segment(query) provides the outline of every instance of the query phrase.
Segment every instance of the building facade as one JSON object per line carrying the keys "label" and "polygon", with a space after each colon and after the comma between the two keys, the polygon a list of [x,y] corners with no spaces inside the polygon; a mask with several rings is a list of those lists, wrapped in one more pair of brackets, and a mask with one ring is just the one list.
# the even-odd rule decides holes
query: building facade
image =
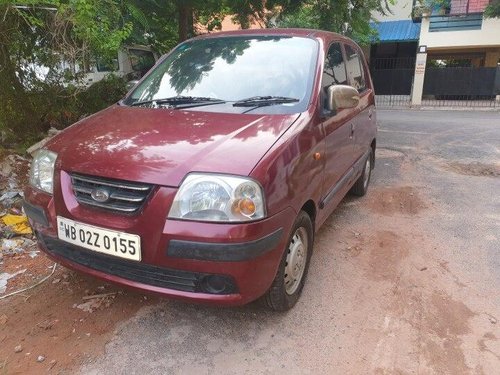
{"label": "building facade", "polygon": [[414,76],[415,60],[420,32],[420,23],[412,21],[413,0],[401,0],[391,7],[391,13],[383,14],[375,12],[371,15],[373,19],[372,28],[376,30],[377,34],[370,47],[366,52],[377,97],[377,105],[409,105]]}
{"label": "building facade", "polygon": [[399,0],[392,10],[392,14],[385,15],[377,13],[371,15],[376,21],[372,25],[378,32],[378,37],[367,51],[379,105],[385,105],[422,106],[420,105],[489,106],[500,107],[500,18],[484,18],[484,11],[490,0],[422,0]]}
{"label": "building facade", "polygon": [[500,93],[500,18],[485,18],[483,14],[489,0],[452,0],[443,6],[422,10],[419,43],[422,47],[417,56],[417,63],[412,95],[412,105],[418,106],[431,101],[453,101],[454,106],[464,102],[497,106]]}

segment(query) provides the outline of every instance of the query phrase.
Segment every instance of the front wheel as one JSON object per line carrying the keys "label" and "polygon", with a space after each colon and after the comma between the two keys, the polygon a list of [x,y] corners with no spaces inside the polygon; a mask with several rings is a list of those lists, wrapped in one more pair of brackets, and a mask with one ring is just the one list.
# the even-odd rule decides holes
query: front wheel
{"label": "front wheel", "polygon": [[364,196],[367,192],[371,176],[371,172],[373,168],[373,151],[371,150],[364,164],[362,173],[358,179],[354,184],[351,189],[351,193],[357,196]]}
{"label": "front wheel", "polygon": [[295,222],[277,273],[272,285],[268,291],[264,296],[263,300],[267,307],[275,311],[285,311],[291,309],[296,303],[300,295],[304,285],[308,269],[313,246],[313,226],[309,215],[305,212],[301,210]]}

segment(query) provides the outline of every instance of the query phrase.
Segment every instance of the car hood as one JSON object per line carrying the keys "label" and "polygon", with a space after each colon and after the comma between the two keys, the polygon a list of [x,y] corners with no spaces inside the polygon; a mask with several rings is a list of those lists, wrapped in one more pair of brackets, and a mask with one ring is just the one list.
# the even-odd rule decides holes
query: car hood
{"label": "car hood", "polygon": [[216,172],[240,175],[248,175],[258,162],[275,142],[293,123],[300,115],[262,115],[202,112],[195,110],[179,110],[135,108],[116,105],[82,120],[59,134],[47,144],[47,148],[58,153],[57,168],[65,171],[132,181],[138,181],[167,186],[178,186],[187,173],[192,171],[203,172]]}

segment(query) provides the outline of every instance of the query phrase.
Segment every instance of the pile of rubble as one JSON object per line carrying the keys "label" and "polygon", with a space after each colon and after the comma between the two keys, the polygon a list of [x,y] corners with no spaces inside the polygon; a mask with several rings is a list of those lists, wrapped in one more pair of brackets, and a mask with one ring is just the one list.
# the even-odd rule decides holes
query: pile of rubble
{"label": "pile of rubble", "polygon": [[23,188],[28,179],[29,160],[15,153],[9,153],[0,159],[0,262],[3,256],[12,254],[23,251],[26,247],[30,247],[34,244],[32,231],[22,209]]}
{"label": "pile of rubble", "polygon": [[29,159],[12,152],[2,151],[0,154],[0,295],[5,292],[6,284],[9,279],[13,278],[25,270],[13,273],[4,272],[3,267],[4,261],[6,257],[14,257],[25,254],[32,258],[37,256],[38,251],[32,230],[24,213],[22,208],[23,192],[23,188],[28,179]]}
{"label": "pile of rubble", "polygon": [[[5,262],[7,257],[12,257],[12,259],[21,259],[20,263],[23,263],[22,259],[34,258],[39,254],[38,249],[33,232],[30,226],[22,207],[23,195],[23,189],[29,181],[29,173],[30,157],[21,155],[13,151],[0,149],[0,299],[5,290],[7,281],[24,272],[18,267],[22,268],[23,264],[18,264],[16,267],[19,271],[9,273],[5,271]],[[31,147],[27,150],[27,154],[31,155],[36,151],[41,148],[55,135],[60,131],[54,129],[50,129],[46,138]]]}

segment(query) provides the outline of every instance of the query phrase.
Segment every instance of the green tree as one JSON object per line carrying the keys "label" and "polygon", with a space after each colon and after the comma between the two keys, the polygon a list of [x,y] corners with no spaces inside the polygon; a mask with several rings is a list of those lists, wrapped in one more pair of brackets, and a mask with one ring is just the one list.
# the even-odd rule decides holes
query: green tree
{"label": "green tree", "polygon": [[53,115],[54,102],[71,94],[62,84],[64,78],[68,81],[72,69],[63,69],[64,64],[71,66],[79,65],[84,68],[95,55],[111,56],[132,33],[133,24],[122,16],[128,11],[124,2],[109,0],[28,0],[21,3],[13,0],[0,0],[0,87],[0,139],[4,141],[10,139],[33,138],[51,125],[47,118]]}
{"label": "green tree", "polygon": [[486,8],[484,14],[487,18],[500,18],[500,0],[492,0]]}
{"label": "green tree", "polygon": [[[163,16],[159,19],[165,23],[165,19],[169,19],[170,27],[174,24],[177,26],[177,42],[183,41],[201,32],[197,27],[210,31],[220,29],[222,21],[226,15],[231,15],[234,22],[240,24],[242,28],[248,28],[253,21],[257,20],[265,22],[268,17],[273,15],[276,10],[283,11],[289,11],[297,9],[304,1],[304,0],[215,0],[159,0],[155,5],[159,8],[152,13],[163,12]],[[168,15],[164,14],[167,9]]]}
{"label": "green tree", "polygon": [[279,14],[276,19],[275,24],[281,27],[295,27],[321,29],[346,34],[362,44],[369,44],[372,39],[376,34],[370,25],[372,11],[377,11],[383,14],[390,13],[390,6],[394,4],[394,0],[385,0],[381,1],[371,0],[306,0],[302,4],[291,11],[285,11]]}

